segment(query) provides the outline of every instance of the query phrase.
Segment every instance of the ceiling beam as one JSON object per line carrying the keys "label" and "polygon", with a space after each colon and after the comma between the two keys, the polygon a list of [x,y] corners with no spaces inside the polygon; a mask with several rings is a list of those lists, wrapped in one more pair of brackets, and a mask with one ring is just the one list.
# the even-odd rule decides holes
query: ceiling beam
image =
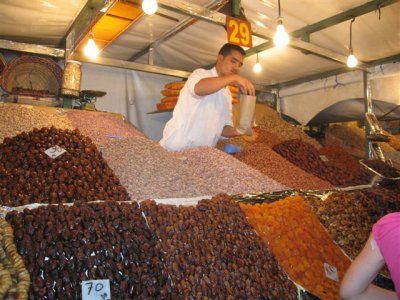
{"label": "ceiling beam", "polygon": [[[322,79],[341,74],[351,72],[356,70],[345,67],[341,68],[307,76],[276,84],[267,86],[268,88],[273,89],[278,89],[282,88],[296,85],[315,80]],[[376,60],[365,62],[366,67],[373,67],[381,64],[385,64],[393,62],[400,62],[400,53],[392,56],[387,57]]]}
{"label": "ceiling beam", "polygon": [[[186,28],[190,26],[195,22],[196,22],[196,18],[190,17],[185,18],[185,19],[178,23],[165,33],[156,40],[151,43],[140,50],[129,58],[128,61],[134,61],[139,58],[143,55],[147,53],[149,49],[154,47],[162,42],[167,40]],[[217,7],[216,10],[226,4],[229,0],[213,0],[208,3],[207,3],[205,7],[208,8],[212,8]]]}
{"label": "ceiling beam", "polygon": [[190,72],[183,71],[171,69],[160,67],[153,65],[143,64],[132,62],[114,59],[109,58],[99,57],[92,59],[80,54],[74,55],[74,60],[78,60],[78,61],[87,63],[119,68],[127,69],[145,72],[149,73],[153,73],[177,77],[182,78],[186,78],[190,76]]}
{"label": "ceiling beam", "polygon": [[[299,29],[291,32],[289,36],[301,38],[309,35],[313,33],[330,27],[349,20],[356,17],[363,15],[376,10],[400,1],[400,0],[374,0],[369,2],[340,13],[317,22]],[[272,40],[261,44],[246,51],[246,56],[250,56],[262,51],[269,49],[274,47]]]}
{"label": "ceiling beam", "polygon": [[[215,24],[222,26],[225,26],[226,20],[226,15],[182,0],[158,0],[159,6],[163,8],[187,15]],[[342,64],[347,64],[347,56],[343,55],[322,47],[294,38],[292,38],[289,43],[292,47],[302,50],[305,50],[321,57],[338,62]],[[272,40],[275,32],[268,28],[262,28],[252,23],[252,31],[253,35],[269,40]],[[362,62],[360,62],[358,67],[363,68]]]}
{"label": "ceiling beam", "polygon": [[0,49],[10,50],[13,51],[24,52],[28,53],[48,56],[58,58],[64,58],[65,52],[63,49],[59,49],[45,46],[32,44],[15,42],[6,40],[0,40]]}
{"label": "ceiling beam", "polygon": [[[68,31],[65,37],[66,44],[65,46],[66,50],[65,57],[67,58],[74,52],[75,48],[90,29],[95,22],[104,14],[107,9],[117,2],[117,0],[88,0],[86,4],[78,15]],[[104,8],[104,12],[100,10]]]}

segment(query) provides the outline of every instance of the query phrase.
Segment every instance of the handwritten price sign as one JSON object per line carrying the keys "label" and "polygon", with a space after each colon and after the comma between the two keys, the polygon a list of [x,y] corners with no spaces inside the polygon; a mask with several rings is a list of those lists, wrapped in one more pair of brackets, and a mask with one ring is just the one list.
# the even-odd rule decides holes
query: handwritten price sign
{"label": "handwritten price sign", "polygon": [[237,45],[251,48],[252,46],[252,37],[251,24],[247,21],[239,19],[234,18],[227,16],[226,19],[226,25],[228,37],[228,41],[229,43]]}
{"label": "handwritten price sign", "polygon": [[56,145],[56,146],[50,148],[45,151],[46,154],[50,157],[54,159],[66,152],[66,150]]}
{"label": "handwritten price sign", "polygon": [[109,300],[111,299],[110,288],[109,280],[105,280],[92,280],[82,281],[81,286],[82,284],[82,300]]}

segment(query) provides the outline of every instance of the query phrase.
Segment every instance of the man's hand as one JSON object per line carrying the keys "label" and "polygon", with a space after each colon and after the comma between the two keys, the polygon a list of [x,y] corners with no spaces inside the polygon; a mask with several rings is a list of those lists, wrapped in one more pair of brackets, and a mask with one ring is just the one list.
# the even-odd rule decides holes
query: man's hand
{"label": "man's hand", "polygon": [[222,132],[222,136],[226,137],[228,138],[243,135],[239,132],[233,127],[229,125],[225,125]]}
{"label": "man's hand", "polygon": [[236,75],[236,80],[234,85],[239,86],[240,89],[243,94],[248,95],[254,96],[255,94],[255,88],[251,81],[239,75]]}

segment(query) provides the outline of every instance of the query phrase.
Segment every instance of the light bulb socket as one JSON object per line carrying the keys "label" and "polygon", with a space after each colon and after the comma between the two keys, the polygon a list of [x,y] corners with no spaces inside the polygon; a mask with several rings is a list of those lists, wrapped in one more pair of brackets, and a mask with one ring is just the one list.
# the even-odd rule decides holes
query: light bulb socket
{"label": "light bulb socket", "polygon": [[276,23],[277,21],[277,25],[283,25],[283,18],[280,16],[278,17]]}
{"label": "light bulb socket", "polygon": [[353,55],[353,48],[350,47],[349,50],[349,55]]}

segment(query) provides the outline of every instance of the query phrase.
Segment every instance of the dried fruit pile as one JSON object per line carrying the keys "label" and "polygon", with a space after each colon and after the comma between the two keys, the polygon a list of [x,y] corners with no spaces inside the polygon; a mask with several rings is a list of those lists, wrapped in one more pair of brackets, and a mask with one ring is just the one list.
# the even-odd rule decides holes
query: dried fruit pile
{"label": "dried fruit pile", "polygon": [[328,181],[337,186],[345,186],[357,184],[366,184],[370,182],[370,176],[365,173],[358,173],[356,178],[350,170],[332,161],[324,162],[320,156],[320,152],[311,145],[300,140],[296,139],[297,140],[289,140],[273,147],[273,149],[282,156],[300,168],[310,173],[315,175],[324,180]]}
{"label": "dried fruit pile", "polygon": [[363,205],[362,197],[357,193],[333,192],[326,200],[322,201],[319,199],[306,199],[321,222],[338,245],[353,259],[360,253],[371,232],[373,223],[371,218]]}
{"label": "dried fruit pile", "polygon": [[210,200],[201,200],[196,207],[156,205],[154,201],[148,201],[141,202],[150,226],[162,241],[162,249],[166,254],[166,264],[174,283],[180,293],[179,298],[184,299],[194,298],[199,299],[248,299],[296,299],[296,289],[294,285],[280,268],[272,254],[259,238],[245,218],[238,205],[225,195],[219,195]]}
{"label": "dried fruit pile", "polygon": [[97,203],[77,203],[69,207],[61,205],[53,206],[44,206],[30,210],[26,209],[20,213],[14,211],[7,214],[6,218],[12,225],[18,250],[24,259],[32,279],[29,293],[33,300],[45,297],[49,299],[81,299],[81,281],[92,279],[109,279],[112,299],[164,299],[166,295],[173,296],[173,289],[162,262],[162,254],[157,241],[148,228],[142,215],[137,203],[122,203],[110,202]]}
{"label": "dried fruit pile", "polygon": [[[34,203],[52,203],[73,202],[77,200],[89,201],[94,200],[129,200],[127,192],[104,160],[94,144],[89,139],[82,136],[78,130],[71,131],[58,129],[51,127],[20,134],[12,138],[6,138],[0,146],[0,204],[7,206],[16,206]],[[54,159],[48,156],[45,151],[56,146],[60,147],[67,151]]]}
{"label": "dried fruit pile", "polygon": [[28,299],[28,292],[30,284],[30,277],[28,271],[26,270],[24,262],[21,257],[17,252],[17,249],[14,242],[13,230],[9,223],[0,217],[0,299],[15,299],[19,300]]}
{"label": "dried fruit pile", "polygon": [[[323,299],[339,299],[339,292],[340,282],[350,264],[350,260],[346,257],[338,246],[333,241],[303,198],[299,196],[294,196],[269,204],[257,204],[253,206],[246,204],[241,204],[242,209],[255,229],[264,241],[271,249],[277,259],[288,274],[291,279],[302,286],[313,294]],[[337,269],[337,273],[338,281],[328,278],[326,274],[331,274],[333,279],[335,276],[335,272],[326,272],[333,269],[324,265],[327,264]]]}
{"label": "dried fruit pile", "polygon": [[81,134],[88,136],[97,145],[103,144],[130,137],[139,136],[145,136],[138,129],[128,122],[109,113],[105,113],[86,111],[80,111],[75,110],[66,112],[68,117],[71,120],[73,125],[80,130]]}
{"label": "dried fruit pile", "polygon": [[289,187],[297,189],[323,189],[332,188],[332,185],[328,182],[321,179],[301,169],[284,158],[271,149],[269,146],[262,143],[254,143],[249,147],[235,155],[236,158],[245,163],[258,170],[262,173],[282,184]]}

